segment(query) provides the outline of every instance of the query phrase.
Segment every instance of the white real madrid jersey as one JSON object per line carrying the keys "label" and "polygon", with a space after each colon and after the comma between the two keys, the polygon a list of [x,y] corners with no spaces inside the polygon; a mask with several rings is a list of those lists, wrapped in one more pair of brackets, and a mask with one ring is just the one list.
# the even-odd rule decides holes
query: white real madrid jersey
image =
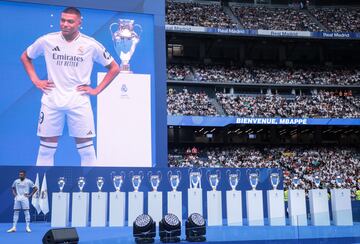
{"label": "white real madrid jersey", "polygon": [[43,95],[41,102],[51,108],[68,109],[81,105],[89,101],[89,96],[81,94],[76,88],[80,85],[90,85],[90,78],[94,61],[104,66],[108,65],[114,60],[111,56],[101,44],[92,38],[80,33],[74,40],[70,42],[66,41],[61,32],[54,32],[43,36],[37,39],[32,45],[27,48],[27,54],[29,58],[34,59],[42,55],[45,57],[47,71],[49,80],[53,81],[56,87],[50,91]]}

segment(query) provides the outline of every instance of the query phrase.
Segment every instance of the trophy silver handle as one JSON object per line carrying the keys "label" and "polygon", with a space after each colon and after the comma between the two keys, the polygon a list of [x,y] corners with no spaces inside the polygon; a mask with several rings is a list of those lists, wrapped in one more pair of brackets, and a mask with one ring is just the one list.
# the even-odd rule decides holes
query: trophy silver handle
{"label": "trophy silver handle", "polygon": [[141,171],[139,171],[139,174],[141,178],[142,181],[144,177],[144,173]]}
{"label": "trophy silver handle", "polygon": [[150,180],[152,175],[152,171],[149,171],[147,175],[148,175],[149,180]]}
{"label": "trophy silver handle", "polygon": [[189,185],[191,189],[192,187],[192,185],[190,175],[193,171],[193,168],[189,168],[189,173],[188,171],[189,179]]}
{"label": "trophy silver handle", "polygon": [[130,171],[129,173],[129,177],[131,180],[134,175],[134,172],[132,171]]}
{"label": "trophy silver handle", "polygon": [[216,174],[218,175],[219,183],[221,178],[221,174],[220,170],[216,170]]}
{"label": "trophy silver handle", "polygon": [[118,25],[119,27],[119,24],[115,22],[111,24],[109,28],[112,38],[113,40],[114,38],[114,33],[112,29],[112,28],[114,25]]}
{"label": "trophy silver handle", "polygon": [[121,171],[120,174],[123,178],[123,181],[125,181],[125,172],[123,171]]}
{"label": "trophy silver handle", "polygon": [[159,176],[159,180],[161,183],[162,178],[162,174],[161,171],[157,171],[157,172]]}
{"label": "trophy silver handle", "polygon": [[[143,31],[142,27],[140,26],[142,25],[136,24],[134,26],[134,31],[139,39],[139,37],[140,37]],[[137,26],[139,30],[137,33],[135,30],[135,29]]]}
{"label": "trophy silver handle", "polygon": [[237,168],[236,172],[238,176],[238,181],[240,181],[241,173],[242,172],[238,169]]}
{"label": "trophy silver handle", "polygon": [[179,182],[181,182],[182,175],[180,171],[177,171],[177,174],[179,178]]}
{"label": "trophy silver handle", "polygon": [[250,169],[247,169],[246,174],[249,178],[250,173],[251,173]]}
{"label": "trophy silver handle", "polygon": [[169,182],[172,175],[172,171],[168,171],[167,175]]}
{"label": "trophy silver handle", "polygon": [[229,179],[229,176],[231,173],[232,172],[228,169],[226,172],[226,175]]}

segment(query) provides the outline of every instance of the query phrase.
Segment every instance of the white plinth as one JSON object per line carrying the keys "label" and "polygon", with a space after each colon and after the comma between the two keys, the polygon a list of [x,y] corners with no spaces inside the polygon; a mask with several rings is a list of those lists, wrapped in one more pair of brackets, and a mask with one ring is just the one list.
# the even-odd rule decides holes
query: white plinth
{"label": "white plinth", "polygon": [[222,226],[222,200],[221,191],[208,191],[207,194],[207,222],[208,226]]}
{"label": "white plinth", "polygon": [[202,193],[202,189],[200,188],[189,188],[188,191],[188,216],[189,216],[193,213],[197,213],[201,215],[203,215],[203,206]]}
{"label": "white plinth", "polygon": [[272,226],[282,226],[286,225],[285,218],[285,212],[284,195],[284,191],[282,190],[268,190],[267,193],[267,202],[268,214],[269,224]]}
{"label": "white plinth", "polygon": [[[97,151],[97,164],[87,164],[81,166],[91,166],[140,167],[152,167],[152,116],[153,112],[151,106],[151,76],[148,74],[119,74],[114,79],[97,97]],[[98,72],[98,84],[101,82],[106,74],[105,72]],[[141,137],[141,143],[138,142]]]}
{"label": "white plinth", "polygon": [[144,199],[143,192],[129,192],[128,202],[128,226],[133,226],[133,223],[136,218],[140,215],[144,213],[144,202],[143,197]]}
{"label": "white plinth", "polygon": [[111,227],[124,226],[125,224],[125,193],[123,192],[110,192],[110,201],[109,220],[109,226]]}
{"label": "white plinth", "polygon": [[331,197],[332,211],[333,221],[334,225],[343,226],[341,225],[349,226],[353,225],[353,219],[352,212],[351,199],[350,190],[348,189],[331,189]]}
{"label": "white plinth", "polygon": [[71,223],[72,227],[86,227],[88,223],[89,217],[89,193],[87,192],[75,192],[73,193],[72,202],[72,218]]}
{"label": "white plinth", "polygon": [[328,198],[328,194],[326,189],[313,189],[309,191],[310,215],[311,213],[311,224],[315,226],[326,226],[330,225],[329,206]]}
{"label": "white plinth", "polygon": [[263,200],[262,191],[258,190],[248,190],[250,191],[246,191],[246,195],[247,213],[248,225],[251,226],[260,226],[264,225],[263,202]]}
{"label": "white plinth", "polygon": [[167,193],[167,200],[168,202],[167,213],[171,213],[177,216],[181,222],[182,223],[183,223],[182,218],[182,192],[176,191],[172,191]]}
{"label": "white plinth", "polygon": [[305,203],[305,191],[303,190],[289,190],[289,200],[288,207],[289,211],[290,225],[295,226],[306,226],[307,224],[306,201]]}
{"label": "white plinth", "polygon": [[232,190],[226,192],[226,202],[227,222],[228,226],[241,226],[243,225],[242,206],[242,198],[241,191],[232,191]]}
{"label": "white plinth", "polygon": [[70,194],[68,193],[63,192],[60,192],[56,193],[52,193],[51,223],[51,227],[67,227],[69,222],[69,212]]}
{"label": "white plinth", "polygon": [[162,192],[157,192],[151,191],[153,192],[148,192],[148,213],[156,223],[160,222],[163,216],[162,211],[163,202],[162,201]]}
{"label": "white plinth", "polygon": [[107,211],[108,193],[104,192],[93,192],[91,195],[91,226],[94,227],[105,227],[107,223]]}

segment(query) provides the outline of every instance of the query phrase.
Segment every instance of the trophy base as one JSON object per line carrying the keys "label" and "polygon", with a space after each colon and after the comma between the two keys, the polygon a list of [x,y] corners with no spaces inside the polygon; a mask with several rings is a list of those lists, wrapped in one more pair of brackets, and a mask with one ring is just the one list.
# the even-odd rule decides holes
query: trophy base
{"label": "trophy base", "polygon": [[135,243],[139,244],[144,243],[154,243],[154,238],[140,238],[136,237],[135,239]]}
{"label": "trophy base", "polygon": [[134,73],[130,70],[130,65],[128,64],[121,64],[120,67],[120,73],[125,74],[130,74]]}

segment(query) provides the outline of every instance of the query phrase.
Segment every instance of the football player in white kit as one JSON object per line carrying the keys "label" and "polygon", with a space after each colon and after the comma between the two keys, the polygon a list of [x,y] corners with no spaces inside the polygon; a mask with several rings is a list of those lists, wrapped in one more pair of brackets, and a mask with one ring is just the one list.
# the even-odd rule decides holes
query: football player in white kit
{"label": "football player in white kit", "polygon": [[[22,208],[24,210],[26,225],[26,232],[31,232],[30,225],[30,217],[29,208],[30,210],[29,200],[38,189],[30,179],[26,178],[26,173],[24,170],[20,170],[19,173],[19,179],[17,179],[13,182],[12,186],[12,190],[14,197],[14,208],[13,223],[13,227],[8,230],[7,232],[9,233],[16,232],[16,227],[19,217],[19,213]],[[30,194],[30,188],[32,188],[32,192]]]}
{"label": "football player in white kit", "polygon": [[[43,92],[37,134],[40,138],[40,145],[38,153],[36,165],[41,166],[50,166],[54,165],[54,155],[57,148],[59,135],[61,137],[66,117],[69,130],[69,135],[74,137],[81,160],[81,166],[88,166],[96,165],[96,157],[92,139],[95,135],[93,112],[91,107],[89,95],[98,95],[115,78],[120,71],[118,64],[101,44],[94,39],[79,32],[82,20],[80,11],[76,8],[72,7],[68,7],[62,11],[60,21],[60,27],[61,31],[47,34],[39,38],[22,53],[21,60],[28,75],[35,86]],[[104,66],[108,69],[107,73],[99,85],[95,89],[90,86],[90,78],[94,61]],[[47,79],[40,79],[35,70],[31,60],[43,55],[45,59],[47,71]]]}

